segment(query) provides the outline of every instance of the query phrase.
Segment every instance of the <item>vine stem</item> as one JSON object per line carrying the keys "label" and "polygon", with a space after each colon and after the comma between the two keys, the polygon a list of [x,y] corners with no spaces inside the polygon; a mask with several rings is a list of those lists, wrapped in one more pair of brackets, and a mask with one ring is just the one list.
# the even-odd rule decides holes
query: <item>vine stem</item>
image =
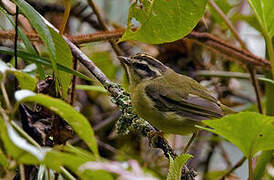
{"label": "vine stem", "polygon": [[[99,10],[93,0],[88,0],[89,7],[90,5],[96,15],[97,18],[99,23],[104,31],[108,31],[109,30],[107,25],[103,19],[103,18]],[[109,40],[109,42],[111,45],[113,49],[116,54],[116,55],[121,56],[125,55],[124,54],[124,53],[115,42],[114,40]]]}
{"label": "vine stem", "polygon": [[249,157],[248,159],[248,163],[249,175],[248,180],[253,180],[253,172],[252,161],[252,157]]}
{"label": "vine stem", "polygon": [[272,70],[272,77],[274,80],[274,51],[272,41],[269,35],[267,35],[269,34],[265,35],[265,37],[267,48],[268,53],[271,64]]}
{"label": "vine stem", "polygon": [[245,156],[241,158],[234,166],[221,177],[220,180],[225,180],[225,177],[229,175],[236,169],[239,167],[245,162],[246,158]]}
{"label": "vine stem", "polygon": [[70,171],[68,171],[63,167],[61,166],[60,168],[62,173],[70,180],[75,180],[77,179],[68,172]]}
{"label": "vine stem", "polygon": [[[14,52],[15,62],[15,66],[16,70],[18,67],[17,67],[18,65],[17,54],[17,50],[18,34],[18,15],[19,9],[17,5],[16,4],[16,8],[15,23],[15,30],[14,45]],[[17,83],[15,83],[15,89],[17,89]]]}
{"label": "vine stem", "polygon": [[20,173],[20,180],[25,180],[25,176],[24,165],[22,164],[19,165]]}
{"label": "vine stem", "polygon": [[66,6],[65,10],[62,20],[61,24],[59,28],[59,33],[60,35],[64,34],[65,29],[69,16],[71,7],[71,3],[70,0],[64,0],[65,2],[65,8]]}
{"label": "vine stem", "polygon": [[8,110],[11,110],[12,108],[11,103],[10,103],[8,95],[4,84],[5,79],[6,75],[6,74],[5,72],[0,83],[2,94],[6,104]]}
{"label": "vine stem", "polygon": [[223,12],[214,1],[215,0],[210,0],[208,1],[210,6],[221,16],[225,23],[232,32],[235,37],[242,47],[242,48],[247,49],[247,47],[245,43],[240,36],[236,29],[231,22]]}

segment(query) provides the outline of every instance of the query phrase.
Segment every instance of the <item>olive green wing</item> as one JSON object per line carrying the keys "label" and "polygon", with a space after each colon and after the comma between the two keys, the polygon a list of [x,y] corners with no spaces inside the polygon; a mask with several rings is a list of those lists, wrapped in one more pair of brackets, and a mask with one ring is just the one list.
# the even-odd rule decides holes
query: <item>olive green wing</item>
{"label": "olive green wing", "polygon": [[150,98],[153,103],[155,108],[164,113],[174,113],[178,115],[191,120],[198,121],[214,118],[219,118],[223,116],[222,110],[220,106],[217,102],[212,101],[196,95],[179,91],[178,88],[170,86],[163,86],[156,84],[150,84],[145,87],[145,91],[146,95]]}

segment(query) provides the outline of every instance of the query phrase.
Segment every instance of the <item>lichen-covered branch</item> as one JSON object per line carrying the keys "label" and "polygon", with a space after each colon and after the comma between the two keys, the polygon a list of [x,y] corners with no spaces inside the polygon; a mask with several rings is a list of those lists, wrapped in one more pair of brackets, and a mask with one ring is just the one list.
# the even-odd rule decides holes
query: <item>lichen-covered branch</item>
{"label": "lichen-covered branch", "polygon": [[[74,57],[78,59],[96,78],[108,91],[112,97],[115,104],[117,104],[123,113],[121,118],[118,123],[118,128],[121,133],[127,133],[130,131],[127,129],[133,129],[139,132],[143,135],[149,137],[149,133],[156,130],[148,123],[144,120],[140,118],[133,112],[133,108],[130,101],[130,97],[128,93],[118,84],[111,82],[99,68],[75,45],[70,41],[67,37],[63,36],[64,40],[66,41],[70,48]],[[151,138],[152,140],[155,139],[159,142],[153,142],[152,144],[156,147],[161,148],[164,152],[167,157],[169,157],[168,154],[169,154],[173,157],[177,156],[176,155],[165,139],[162,137],[157,138]],[[58,32],[59,31],[44,18],[45,23],[52,28]]]}

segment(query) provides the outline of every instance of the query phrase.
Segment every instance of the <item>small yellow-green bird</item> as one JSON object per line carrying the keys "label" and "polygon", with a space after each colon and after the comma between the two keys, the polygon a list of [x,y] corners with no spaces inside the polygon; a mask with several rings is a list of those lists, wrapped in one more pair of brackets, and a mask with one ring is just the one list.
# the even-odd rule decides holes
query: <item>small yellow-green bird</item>
{"label": "small yellow-green bird", "polygon": [[168,133],[185,135],[191,133],[196,133],[197,129],[194,125],[201,125],[201,121],[203,120],[215,118],[220,118],[228,113],[234,112],[224,105],[223,105],[214,97],[210,93],[207,89],[194,80],[186,76],[177,73],[163,64],[161,62],[149,55],[144,53],[140,53],[131,57],[119,57],[120,61],[124,64],[129,77],[130,85],[130,94],[133,106],[137,114],[144,119],[148,121],[159,130]]}

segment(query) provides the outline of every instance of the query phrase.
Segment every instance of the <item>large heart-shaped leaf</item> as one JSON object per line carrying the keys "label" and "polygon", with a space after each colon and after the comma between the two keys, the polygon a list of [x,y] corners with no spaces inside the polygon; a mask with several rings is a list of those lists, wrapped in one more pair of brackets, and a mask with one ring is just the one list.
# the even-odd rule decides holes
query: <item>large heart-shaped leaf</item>
{"label": "large heart-shaped leaf", "polygon": [[250,157],[254,156],[257,152],[261,151],[274,149],[274,117],[261,115],[261,114],[253,112],[243,112],[231,115],[215,120],[206,120],[202,122],[214,129],[206,129],[212,132],[218,134],[222,136],[238,147],[243,153],[246,157]]}
{"label": "large heart-shaped leaf", "polygon": [[[166,42],[171,42],[182,38],[190,32],[200,20],[204,13],[207,2],[207,0],[137,0],[137,2],[134,2],[130,7],[128,18],[128,26],[126,31],[120,41],[129,40],[134,40],[141,41],[147,43],[154,44],[158,44]],[[131,30],[132,26],[135,22],[139,27],[134,31]]]}

